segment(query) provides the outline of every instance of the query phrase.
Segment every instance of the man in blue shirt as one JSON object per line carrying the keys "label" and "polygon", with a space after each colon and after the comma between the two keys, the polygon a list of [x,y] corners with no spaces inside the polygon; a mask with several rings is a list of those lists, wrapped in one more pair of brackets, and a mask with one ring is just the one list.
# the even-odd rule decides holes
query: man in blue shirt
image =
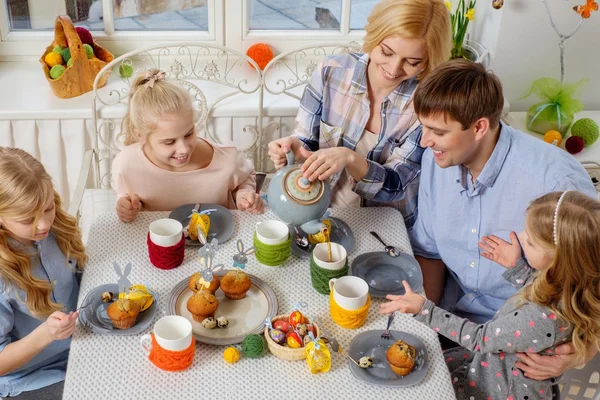
{"label": "man in blue shirt", "polygon": [[[510,242],[510,232],[524,230],[525,212],[531,201],[548,192],[573,189],[595,197],[596,192],[584,168],[573,157],[563,150],[531,137],[500,122],[503,100],[502,86],[498,78],[487,72],[482,65],[463,60],[452,60],[440,66],[420,84],[415,94],[415,110],[423,126],[422,147],[428,148],[423,155],[418,204],[418,217],[410,234],[414,253],[421,265],[427,297],[448,310],[476,322],[484,322],[492,318],[501,305],[516,291],[502,276],[504,268],[480,255],[478,244],[482,236],[495,235]],[[547,378],[561,374],[574,363],[574,355],[554,356],[522,355],[526,364],[516,365],[533,378]],[[382,305],[382,312],[389,312],[397,308],[393,301]],[[571,353],[569,344],[562,348],[565,353]]]}

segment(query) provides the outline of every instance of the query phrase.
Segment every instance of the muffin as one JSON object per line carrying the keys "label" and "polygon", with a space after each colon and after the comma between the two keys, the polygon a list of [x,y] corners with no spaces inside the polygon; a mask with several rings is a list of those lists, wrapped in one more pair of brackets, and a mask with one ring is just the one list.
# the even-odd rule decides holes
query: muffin
{"label": "muffin", "polygon": [[210,285],[207,289],[203,284],[199,283],[199,281],[201,279],[201,275],[198,271],[189,277],[189,282],[188,286],[192,291],[197,292],[201,290],[207,290],[213,294],[218,290],[220,285],[220,281],[218,277],[213,274],[213,279],[210,283]]}
{"label": "muffin", "polygon": [[404,376],[410,373],[414,368],[416,360],[416,349],[412,346],[401,340],[398,340],[397,342],[390,346],[386,352],[386,357],[393,372],[400,376]]}
{"label": "muffin", "polygon": [[128,329],[135,325],[137,317],[140,312],[140,307],[137,302],[127,299],[118,299],[118,300],[110,304],[107,309],[107,313],[114,327],[118,329]]}
{"label": "muffin", "polygon": [[216,298],[213,294],[206,290],[200,290],[190,297],[187,302],[187,307],[188,311],[192,314],[194,320],[200,323],[206,318],[210,317],[214,317],[219,304],[218,300]]}
{"label": "muffin", "polygon": [[251,283],[250,277],[244,272],[238,269],[231,271],[227,272],[221,279],[221,289],[228,299],[241,299],[246,296],[246,292],[250,289]]}

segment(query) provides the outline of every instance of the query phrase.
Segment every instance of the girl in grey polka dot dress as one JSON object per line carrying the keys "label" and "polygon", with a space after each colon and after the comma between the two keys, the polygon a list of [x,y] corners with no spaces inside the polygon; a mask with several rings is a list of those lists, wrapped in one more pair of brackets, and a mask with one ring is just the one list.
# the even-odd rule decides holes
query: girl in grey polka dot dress
{"label": "girl in grey polka dot dress", "polygon": [[[553,399],[552,386],[556,379],[539,381],[527,378],[516,366],[518,352],[553,354],[555,346],[571,340],[582,363],[590,346],[599,346],[600,330],[600,270],[597,265],[600,255],[600,202],[578,192],[552,192],[535,200],[527,210],[525,231],[519,234],[520,246],[515,237],[511,244],[493,236],[482,238],[482,256],[493,260],[507,268],[503,276],[521,290],[509,299],[490,322],[483,324],[476,324],[437,307],[430,301],[413,292],[405,281],[406,294],[402,296],[388,296],[394,308],[403,312],[415,314],[415,318],[462,346],[444,352],[445,358],[458,399],[476,400],[485,399],[517,400],[530,399]],[[520,244],[528,261],[522,260]]]}

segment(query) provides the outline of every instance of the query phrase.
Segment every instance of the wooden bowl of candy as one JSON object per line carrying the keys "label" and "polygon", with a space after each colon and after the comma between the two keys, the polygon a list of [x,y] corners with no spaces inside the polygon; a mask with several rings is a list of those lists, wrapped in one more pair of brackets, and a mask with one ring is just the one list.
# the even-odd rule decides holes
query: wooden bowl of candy
{"label": "wooden bowl of candy", "polygon": [[265,327],[264,335],[269,349],[272,354],[281,359],[291,361],[302,360],[306,359],[304,346],[310,339],[308,332],[312,332],[314,337],[319,336],[319,327],[313,322],[311,323],[307,318],[302,316],[299,312],[295,311],[288,315],[279,315],[274,317],[271,321],[273,329],[269,326]]}

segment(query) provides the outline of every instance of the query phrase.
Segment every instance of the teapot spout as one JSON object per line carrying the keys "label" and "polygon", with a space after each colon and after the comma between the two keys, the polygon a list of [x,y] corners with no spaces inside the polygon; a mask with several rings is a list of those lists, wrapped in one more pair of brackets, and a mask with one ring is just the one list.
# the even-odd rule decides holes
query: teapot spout
{"label": "teapot spout", "polygon": [[318,220],[314,220],[305,223],[300,226],[300,227],[305,233],[310,234],[315,234],[319,233],[322,229],[326,227],[326,225]]}

